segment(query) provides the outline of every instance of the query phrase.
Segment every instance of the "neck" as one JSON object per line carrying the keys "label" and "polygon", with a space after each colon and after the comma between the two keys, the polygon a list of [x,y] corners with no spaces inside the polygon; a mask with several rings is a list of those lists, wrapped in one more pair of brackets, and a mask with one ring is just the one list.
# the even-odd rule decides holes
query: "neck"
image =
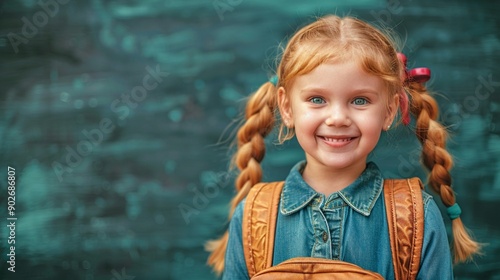
{"label": "neck", "polygon": [[308,162],[302,174],[303,178],[316,192],[324,194],[326,196],[343,189],[354,182],[359,177],[366,167],[366,162],[360,162],[360,164],[355,165],[344,168],[336,169],[319,164],[316,162]]}

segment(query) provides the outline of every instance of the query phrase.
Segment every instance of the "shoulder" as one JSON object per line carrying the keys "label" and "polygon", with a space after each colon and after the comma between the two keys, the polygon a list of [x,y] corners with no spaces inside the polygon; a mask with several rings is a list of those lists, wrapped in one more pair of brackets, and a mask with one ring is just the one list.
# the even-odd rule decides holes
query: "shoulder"
{"label": "shoulder", "polygon": [[434,200],[432,195],[428,193],[424,190],[422,190],[422,196],[424,207],[424,211],[427,211],[427,209],[431,204],[432,206],[430,207],[436,206],[437,208],[437,206]]}
{"label": "shoulder", "polygon": [[438,206],[432,195],[423,190],[422,193],[424,208],[424,233],[426,242],[432,242],[432,240],[437,240],[436,237],[439,236],[439,239],[447,240],[447,236],[446,231],[444,219],[442,215],[441,211]]}
{"label": "shoulder", "polygon": [[432,195],[423,190],[422,193],[423,202],[424,206],[424,210],[425,224],[427,227],[438,224],[438,227],[441,228],[443,223],[444,223],[442,215],[440,210]]}

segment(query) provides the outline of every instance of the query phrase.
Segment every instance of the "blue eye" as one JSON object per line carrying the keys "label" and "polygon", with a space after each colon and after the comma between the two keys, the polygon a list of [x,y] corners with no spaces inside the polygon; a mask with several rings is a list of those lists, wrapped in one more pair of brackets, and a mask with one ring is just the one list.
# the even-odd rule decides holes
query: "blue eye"
{"label": "blue eye", "polygon": [[309,100],[312,103],[317,104],[321,104],[325,103],[324,99],[320,97],[314,97]]}
{"label": "blue eye", "polygon": [[356,98],[351,102],[355,105],[365,105],[369,102],[364,98]]}

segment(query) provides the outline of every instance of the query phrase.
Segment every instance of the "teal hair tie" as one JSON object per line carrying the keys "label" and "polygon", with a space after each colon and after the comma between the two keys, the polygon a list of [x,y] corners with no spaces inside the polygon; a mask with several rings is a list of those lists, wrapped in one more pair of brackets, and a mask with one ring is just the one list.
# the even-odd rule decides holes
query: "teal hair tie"
{"label": "teal hair tie", "polygon": [[270,82],[276,87],[278,83],[278,79],[277,75],[272,76],[269,80],[269,82]]}
{"label": "teal hair tie", "polygon": [[461,209],[457,203],[455,203],[455,204],[447,208],[447,213],[451,220],[458,218],[461,214]]}

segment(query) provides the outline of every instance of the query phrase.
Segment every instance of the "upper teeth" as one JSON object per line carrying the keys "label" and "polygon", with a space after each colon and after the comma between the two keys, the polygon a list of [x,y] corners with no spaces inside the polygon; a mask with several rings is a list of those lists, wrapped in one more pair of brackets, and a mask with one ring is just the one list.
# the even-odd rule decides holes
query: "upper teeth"
{"label": "upper teeth", "polygon": [[351,140],[353,138],[331,138],[325,137],[324,136],[325,140],[332,142],[346,142]]}

